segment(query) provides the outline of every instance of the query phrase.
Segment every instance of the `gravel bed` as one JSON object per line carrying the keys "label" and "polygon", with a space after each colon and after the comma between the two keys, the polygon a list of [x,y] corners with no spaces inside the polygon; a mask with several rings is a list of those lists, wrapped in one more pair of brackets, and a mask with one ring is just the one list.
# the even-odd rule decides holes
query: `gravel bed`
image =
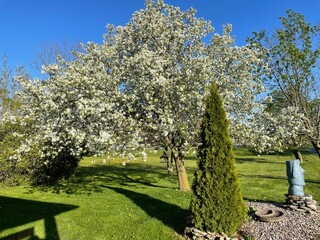
{"label": "gravel bed", "polygon": [[288,210],[274,204],[270,203],[252,202],[248,202],[247,205],[254,209],[275,209],[280,210],[286,213],[285,219],[281,222],[277,222],[273,223],[263,222],[255,220],[245,223],[241,230],[246,236],[252,236],[256,240],[320,240],[320,213],[306,213],[295,210]]}

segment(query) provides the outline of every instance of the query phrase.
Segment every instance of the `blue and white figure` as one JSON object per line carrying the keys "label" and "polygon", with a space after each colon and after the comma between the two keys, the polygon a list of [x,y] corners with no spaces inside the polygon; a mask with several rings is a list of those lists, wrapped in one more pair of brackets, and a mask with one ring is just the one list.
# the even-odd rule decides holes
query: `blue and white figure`
{"label": "blue and white figure", "polygon": [[299,160],[295,159],[296,160],[292,160],[286,161],[286,166],[287,174],[289,185],[288,194],[294,196],[304,196],[304,193],[303,188],[305,184],[304,177],[304,170],[301,168]]}

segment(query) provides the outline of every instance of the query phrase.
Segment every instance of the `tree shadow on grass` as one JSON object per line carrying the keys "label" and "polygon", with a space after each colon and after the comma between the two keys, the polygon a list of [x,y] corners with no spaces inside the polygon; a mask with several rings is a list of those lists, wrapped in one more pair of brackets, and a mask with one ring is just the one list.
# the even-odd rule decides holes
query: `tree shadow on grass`
{"label": "tree shadow on grass", "polygon": [[[237,175],[241,178],[245,178],[260,179],[269,179],[278,180],[282,180],[287,182],[288,180],[289,179],[285,176],[277,176],[261,175],[249,175],[243,174],[239,174]],[[320,184],[320,180],[309,179],[305,179],[305,182],[308,183]]]}
{"label": "tree shadow on grass", "polygon": [[[58,231],[55,219],[55,216],[64,212],[76,209],[79,206],[56,203],[44,202],[29,200],[14,198],[10,197],[0,196],[0,232],[9,229],[13,228],[36,221],[40,220],[44,220],[45,227],[45,231],[46,239],[59,239]],[[12,234],[2,239],[22,239],[22,236],[27,234],[27,236],[33,235],[33,228],[29,228],[29,229]],[[35,235],[32,239],[38,239]]]}
{"label": "tree shadow on grass", "polygon": [[238,174],[240,178],[246,178],[261,179],[268,179],[279,180],[283,180],[287,181],[288,180],[287,177],[283,176],[278,176],[262,175],[252,175]]}
{"label": "tree shadow on grass", "polygon": [[309,179],[305,179],[306,184],[307,183],[320,184],[320,180],[316,180],[312,179],[314,180]]}
{"label": "tree shadow on grass", "polygon": [[285,162],[281,162],[271,161],[267,159],[258,157],[254,158],[242,157],[236,157],[235,160],[236,158],[236,163],[242,164],[245,163],[249,163],[247,162],[251,163],[253,162],[257,163],[272,164],[276,164],[285,165]]}
{"label": "tree shadow on grass", "polygon": [[[100,186],[106,184],[113,186],[126,186],[143,188],[147,187],[168,188],[176,188],[177,182],[176,176],[168,176],[164,169],[159,169],[158,167],[145,164],[136,163],[132,164],[127,164],[126,166],[118,165],[105,165],[81,166],[77,169],[74,176],[70,179],[51,186],[26,186],[27,193],[32,193],[36,191],[50,192],[58,194],[62,193],[71,194],[84,194],[89,195],[102,192],[105,188]],[[165,181],[164,187],[158,180]]]}
{"label": "tree shadow on grass", "polygon": [[173,204],[168,203],[151,197],[145,194],[140,193],[121,188],[106,186],[105,187],[125,196],[131,200],[135,204],[148,214],[151,217],[157,219],[167,226],[175,230],[177,233],[182,234],[185,226],[186,221],[186,217],[189,215],[189,211]]}

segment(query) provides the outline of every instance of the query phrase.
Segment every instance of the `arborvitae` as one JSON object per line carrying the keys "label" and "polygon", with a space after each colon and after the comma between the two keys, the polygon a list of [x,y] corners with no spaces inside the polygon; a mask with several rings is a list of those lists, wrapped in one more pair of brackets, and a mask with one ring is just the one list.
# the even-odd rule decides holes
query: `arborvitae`
{"label": "arborvitae", "polygon": [[232,145],[228,131],[229,124],[222,104],[222,100],[218,92],[216,85],[213,83],[210,89],[210,93],[206,99],[205,104],[206,109],[203,118],[201,126],[201,145],[198,152],[198,169],[195,174],[194,182],[192,187],[193,193],[190,206],[192,222],[196,228],[209,232],[213,232],[229,234],[235,233],[241,226],[241,224],[245,221],[247,209],[242,196],[238,176],[235,167],[235,157],[233,152]]}

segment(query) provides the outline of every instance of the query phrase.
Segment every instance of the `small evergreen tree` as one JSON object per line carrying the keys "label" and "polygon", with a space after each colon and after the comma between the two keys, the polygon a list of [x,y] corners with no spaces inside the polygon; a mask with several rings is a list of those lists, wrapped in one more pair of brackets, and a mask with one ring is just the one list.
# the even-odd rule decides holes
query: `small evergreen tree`
{"label": "small evergreen tree", "polygon": [[203,118],[201,128],[201,145],[198,152],[198,169],[195,174],[194,182],[192,187],[193,193],[190,206],[192,222],[196,228],[209,232],[213,232],[229,234],[235,233],[240,227],[245,220],[247,209],[242,196],[238,176],[235,167],[235,159],[228,131],[229,123],[222,105],[222,101],[217,89],[216,84],[213,83],[210,89],[210,92],[205,102],[206,109]]}

